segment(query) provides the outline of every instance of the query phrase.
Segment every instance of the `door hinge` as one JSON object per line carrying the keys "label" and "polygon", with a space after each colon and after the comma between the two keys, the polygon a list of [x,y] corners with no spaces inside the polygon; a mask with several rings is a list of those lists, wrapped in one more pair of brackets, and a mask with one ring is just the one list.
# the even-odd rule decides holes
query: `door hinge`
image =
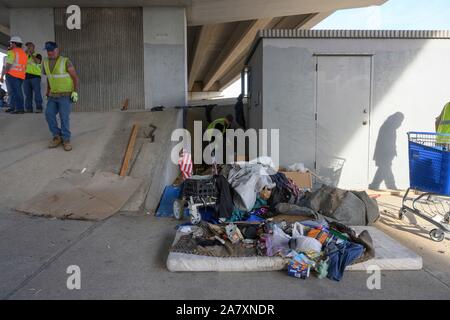
{"label": "door hinge", "polygon": [[314,162],[314,168],[315,172],[317,168],[317,164],[315,160]]}
{"label": "door hinge", "polygon": [[315,68],[316,73],[318,70],[318,63],[316,63]]}
{"label": "door hinge", "polygon": [[317,121],[318,117],[316,112],[315,115],[315,121]]}

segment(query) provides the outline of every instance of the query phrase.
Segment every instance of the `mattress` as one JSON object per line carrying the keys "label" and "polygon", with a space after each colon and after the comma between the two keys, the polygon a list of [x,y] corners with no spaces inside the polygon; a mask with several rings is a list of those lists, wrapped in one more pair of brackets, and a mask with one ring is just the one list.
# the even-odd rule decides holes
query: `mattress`
{"label": "mattress", "polygon": [[[176,252],[170,252],[168,256],[166,264],[169,271],[174,272],[202,272],[206,271],[227,272],[268,271],[272,271],[283,270],[287,268],[288,260],[278,256],[272,257],[263,256],[243,257],[216,257]],[[352,271],[365,271],[377,267],[381,270],[418,270],[422,269],[422,258],[412,251],[405,247],[376,228],[371,226],[363,227],[353,227],[358,234],[364,230],[368,230],[373,240],[375,251],[375,257],[365,262],[348,266],[345,270]],[[177,231],[173,244],[175,244],[184,233],[181,231]]]}

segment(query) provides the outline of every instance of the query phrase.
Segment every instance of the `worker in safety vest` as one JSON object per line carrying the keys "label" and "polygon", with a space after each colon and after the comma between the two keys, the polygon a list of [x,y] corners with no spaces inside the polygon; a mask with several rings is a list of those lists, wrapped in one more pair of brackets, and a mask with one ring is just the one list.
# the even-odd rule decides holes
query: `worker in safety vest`
{"label": "worker in safety vest", "polygon": [[11,114],[23,114],[24,112],[22,85],[25,78],[25,72],[27,61],[27,56],[25,52],[22,48],[23,43],[20,37],[14,36],[10,38],[10,46],[7,53],[6,64],[2,71],[0,79],[0,83],[2,83],[6,80],[7,86],[10,91],[11,97],[11,109],[9,110]]}
{"label": "worker in safety vest", "polygon": [[41,68],[42,56],[35,52],[35,46],[32,42],[28,42],[24,45],[28,48],[26,49],[27,56],[26,77],[23,84],[23,88],[25,96],[25,112],[33,113],[33,94],[36,106],[36,113],[42,113],[42,103],[43,103],[41,91],[41,80],[42,66]]}
{"label": "worker in safety vest", "polygon": [[[436,118],[435,127],[436,127],[436,131],[438,134],[450,134],[450,102],[444,106],[444,107],[439,117]],[[449,137],[445,136],[440,136],[438,135],[436,138],[436,143],[443,144],[450,144],[450,135]]]}
{"label": "worker in safety vest", "polygon": [[[71,137],[70,122],[71,104],[78,101],[78,95],[77,91],[79,79],[73,65],[69,59],[60,55],[58,45],[54,42],[48,41],[45,45],[45,49],[48,57],[43,60],[44,73],[47,77],[47,89],[46,96],[48,97],[47,106],[45,114],[49,129],[53,137],[49,145],[50,148],[55,148],[62,144],[65,151],[73,150],[70,141]],[[57,114],[60,116],[61,127],[58,127]]]}
{"label": "worker in safety vest", "polygon": [[[214,143],[217,153],[214,154],[215,160],[214,160],[216,164],[220,164],[225,163],[227,158],[226,151],[226,146],[228,142],[226,136],[226,129],[236,129],[237,125],[235,124],[234,119],[232,115],[228,115],[223,118],[219,118],[210,123],[207,128],[206,133],[208,139],[210,143]],[[215,140],[215,136],[213,134],[213,129],[218,130],[222,135],[222,145],[220,146],[218,141]]]}
{"label": "worker in safety vest", "polygon": [[207,135],[210,140],[212,137],[212,129],[216,129],[220,131],[223,134],[225,134],[226,130],[231,128],[234,119],[232,115],[227,115],[227,116],[223,118],[219,118],[210,123],[207,128]]}

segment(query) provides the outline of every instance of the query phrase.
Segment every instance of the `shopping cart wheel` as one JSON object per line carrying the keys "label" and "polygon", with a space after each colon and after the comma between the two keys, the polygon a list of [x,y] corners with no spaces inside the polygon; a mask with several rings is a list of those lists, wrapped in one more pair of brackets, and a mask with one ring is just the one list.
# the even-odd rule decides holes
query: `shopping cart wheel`
{"label": "shopping cart wheel", "polygon": [[406,212],[406,209],[403,208],[399,210],[398,217],[399,220],[402,220]]}
{"label": "shopping cart wheel", "polygon": [[181,220],[183,218],[184,214],[185,205],[185,201],[180,199],[178,199],[174,201],[173,206],[173,212],[174,216],[177,220]]}
{"label": "shopping cart wheel", "polygon": [[429,234],[431,239],[436,242],[440,242],[444,240],[445,234],[442,230],[438,229],[432,229]]}

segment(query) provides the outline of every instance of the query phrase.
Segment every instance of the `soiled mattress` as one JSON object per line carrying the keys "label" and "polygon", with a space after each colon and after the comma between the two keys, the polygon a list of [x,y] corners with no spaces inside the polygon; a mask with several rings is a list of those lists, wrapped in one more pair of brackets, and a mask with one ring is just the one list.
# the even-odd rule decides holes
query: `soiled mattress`
{"label": "soiled mattress", "polygon": [[[288,260],[278,256],[272,257],[261,256],[241,257],[217,257],[202,255],[184,253],[170,251],[166,264],[169,271],[174,272],[201,271],[233,272],[256,271],[273,271],[286,269]],[[364,230],[368,230],[373,240],[376,254],[374,258],[365,262],[348,266],[346,270],[357,271],[365,271],[377,266],[381,270],[418,270],[422,269],[422,258],[412,251],[391,238],[381,231],[374,227],[369,226],[359,227],[353,227],[358,234]],[[175,245],[184,233],[177,230],[173,244]]]}

